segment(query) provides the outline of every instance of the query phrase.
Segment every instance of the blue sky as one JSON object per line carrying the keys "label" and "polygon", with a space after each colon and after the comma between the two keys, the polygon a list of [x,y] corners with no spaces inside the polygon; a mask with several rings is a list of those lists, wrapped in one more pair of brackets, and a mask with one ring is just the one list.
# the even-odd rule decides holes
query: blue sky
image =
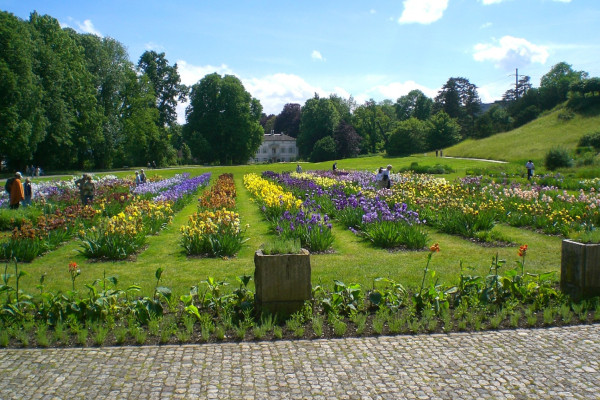
{"label": "blue sky", "polygon": [[32,11],[53,16],[63,25],[77,30],[115,38],[127,48],[131,60],[136,63],[145,50],[163,51],[171,64],[177,63],[183,83],[192,85],[208,73],[233,74],[239,77],[248,91],[262,102],[265,114],[278,114],[287,102],[303,103],[316,92],[325,96],[333,92],[345,98],[352,95],[359,105],[370,98],[394,100],[416,88],[433,97],[450,77],[464,77],[477,86],[483,102],[497,101],[514,83],[516,67],[521,75],[529,75],[534,86],[539,86],[540,78],[556,63],[566,61],[575,69],[589,72],[590,76],[600,76],[600,0],[422,0],[322,1],[198,0],[194,1],[118,0],[0,0],[0,8],[26,20]]}

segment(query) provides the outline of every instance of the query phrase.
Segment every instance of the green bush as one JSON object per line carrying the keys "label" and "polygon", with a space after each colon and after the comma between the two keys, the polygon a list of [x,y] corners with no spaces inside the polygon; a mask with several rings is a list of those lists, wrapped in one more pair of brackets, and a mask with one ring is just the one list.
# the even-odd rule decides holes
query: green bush
{"label": "green bush", "polygon": [[596,151],[600,151],[600,131],[592,133],[589,133],[580,138],[579,142],[578,143],[578,147],[593,147]]}
{"label": "green bush", "polygon": [[568,151],[563,148],[555,147],[550,150],[546,155],[544,164],[547,169],[552,171],[561,168],[571,167],[573,165],[573,161]]}

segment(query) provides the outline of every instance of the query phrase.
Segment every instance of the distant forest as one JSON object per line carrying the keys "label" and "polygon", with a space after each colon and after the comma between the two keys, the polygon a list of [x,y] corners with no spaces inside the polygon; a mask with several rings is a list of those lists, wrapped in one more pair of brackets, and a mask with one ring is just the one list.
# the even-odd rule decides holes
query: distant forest
{"label": "distant forest", "polygon": [[[163,52],[146,51],[134,65],[124,46],[115,39],[79,33],[70,28],[62,28],[55,18],[33,12],[27,22],[7,12],[0,12],[0,160],[13,172],[32,164],[48,170],[72,169],[87,170],[146,165],[149,161],[161,166],[186,163],[231,164],[245,163],[257,151],[265,132],[283,133],[296,138],[301,158],[316,161],[353,157],[360,154],[385,152],[397,156],[444,148],[467,138],[481,138],[520,126],[536,118],[540,113],[566,101],[571,110],[578,111],[600,100],[600,78],[589,78],[587,71],[574,71],[565,61],[555,65],[542,77],[539,88],[534,88],[528,76],[523,76],[515,87],[508,88],[501,101],[483,107],[475,84],[462,77],[450,77],[433,100],[417,89],[395,100],[368,101],[358,106],[352,97],[344,99],[334,94],[327,97],[314,96],[302,104],[287,103],[279,115],[264,115],[259,101],[251,96],[236,76],[209,74],[190,88],[182,84],[176,64],[170,65]],[[189,99],[185,125],[176,122],[176,104]]]}

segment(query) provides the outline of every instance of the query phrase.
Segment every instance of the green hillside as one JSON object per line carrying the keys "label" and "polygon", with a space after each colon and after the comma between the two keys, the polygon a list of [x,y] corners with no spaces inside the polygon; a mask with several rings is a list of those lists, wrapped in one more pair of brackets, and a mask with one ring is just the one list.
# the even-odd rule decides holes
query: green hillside
{"label": "green hillside", "polygon": [[477,140],[469,139],[444,150],[444,155],[456,157],[464,157],[490,159],[518,162],[529,159],[540,161],[544,159],[545,154],[553,147],[560,146],[574,151],[580,137],[588,133],[594,132],[600,129],[600,109],[596,108],[593,112],[589,112],[585,114],[573,114],[571,119],[566,120],[558,117],[570,113],[563,108],[558,108],[523,126],[511,131],[497,134],[487,138]]}

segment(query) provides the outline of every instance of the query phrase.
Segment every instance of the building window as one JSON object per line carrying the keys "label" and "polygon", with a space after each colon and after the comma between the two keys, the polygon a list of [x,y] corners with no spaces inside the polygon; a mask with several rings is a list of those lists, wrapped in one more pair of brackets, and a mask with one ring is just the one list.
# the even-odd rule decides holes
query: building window
{"label": "building window", "polygon": [[266,154],[267,153],[267,149],[265,148],[263,148],[262,151],[263,154]]}
{"label": "building window", "polygon": [[273,154],[276,154],[276,148],[273,148],[272,151]]}

